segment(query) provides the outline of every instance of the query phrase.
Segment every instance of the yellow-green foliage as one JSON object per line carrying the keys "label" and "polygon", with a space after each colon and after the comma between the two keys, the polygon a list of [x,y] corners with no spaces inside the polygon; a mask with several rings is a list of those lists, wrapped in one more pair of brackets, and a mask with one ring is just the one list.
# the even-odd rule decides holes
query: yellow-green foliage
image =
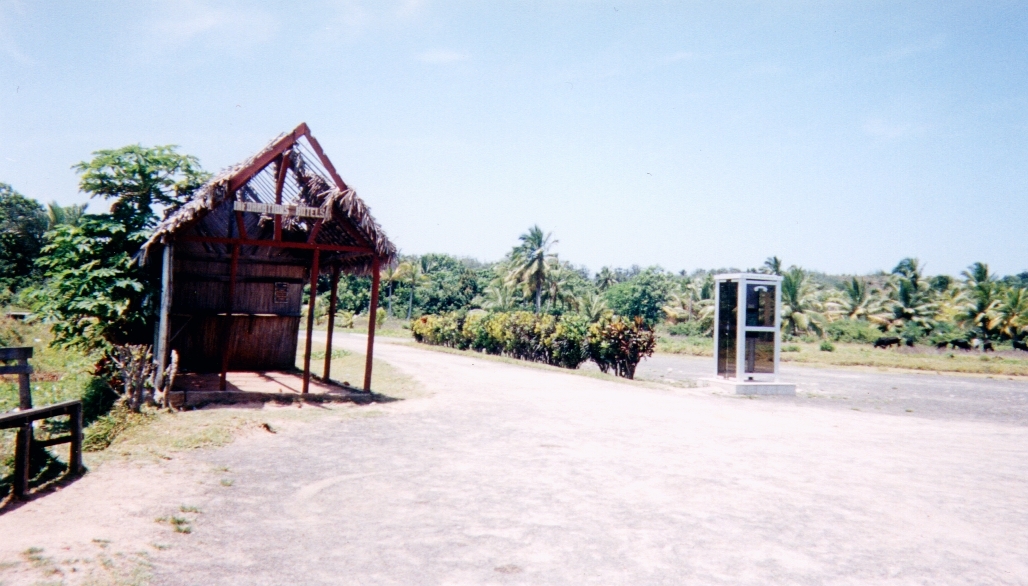
{"label": "yellow-green foliage", "polygon": [[522,312],[473,313],[465,316],[459,313],[423,316],[412,323],[411,330],[416,340],[423,343],[466,349],[575,369],[588,359],[594,359],[603,371],[612,370],[617,375],[631,378],[638,360],[653,353],[654,336],[640,320],[628,321],[615,317],[590,326],[587,321],[576,315],[553,316]]}

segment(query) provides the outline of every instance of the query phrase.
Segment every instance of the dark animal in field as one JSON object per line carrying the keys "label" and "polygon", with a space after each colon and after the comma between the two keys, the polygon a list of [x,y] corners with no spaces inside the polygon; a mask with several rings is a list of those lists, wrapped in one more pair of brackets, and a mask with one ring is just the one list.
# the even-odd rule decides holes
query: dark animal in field
{"label": "dark animal in field", "polygon": [[983,343],[983,351],[986,352],[994,351],[994,347],[992,343],[993,342],[987,341]]}
{"label": "dark animal in field", "polygon": [[914,347],[915,345],[915,340],[911,338],[907,338],[909,339],[905,339],[905,345],[909,347]]}
{"label": "dark animal in field", "polygon": [[1012,345],[1013,343],[1013,349],[1028,352],[1028,343],[1021,341],[1013,340]]}
{"label": "dark animal in field", "polygon": [[896,337],[879,337],[874,343],[874,348],[887,348],[893,345],[899,346],[901,342],[900,338]]}
{"label": "dark animal in field", "polygon": [[951,340],[951,344],[954,349],[971,350],[972,348],[971,344],[966,340],[961,340]]}
{"label": "dark animal in field", "polygon": [[946,349],[950,343],[947,341],[936,342],[935,347],[938,349]]}

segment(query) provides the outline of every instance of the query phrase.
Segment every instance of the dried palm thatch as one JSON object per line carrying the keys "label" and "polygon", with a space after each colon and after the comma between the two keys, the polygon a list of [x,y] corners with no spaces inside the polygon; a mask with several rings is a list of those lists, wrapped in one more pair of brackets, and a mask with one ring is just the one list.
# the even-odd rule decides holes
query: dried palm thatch
{"label": "dried palm thatch", "polygon": [[[226,237],[236,235],[234,200],[316,207],[329,206],[331,218],[324,220],[313,241],[317,244],[359,247],[366,252],[321,252],[321,266],[337,265],[346,272],[354,274],[370,274],[374,257],[382,264],[394,263],[397,251],[362,200],[340,178],[304,123],[290,133],[282,134],[250,158],[221,172],[197,190],[189,201],[166,215],[142,249],[144,262],[153,246],[173,240],[179,235]],[[307,242],[316,222],[313,218],[285,217],[282,223],[282,240],[290,242]],[[274,232],[273,216],[246,213],[244,223],[248,239],[270,240]],[[196,248],[215,254],[227,252],[227,246],[207,244],[190,244]],[[250,256],[270,255],[267,247],[246,247]],[[310,251],[286,250],[275,254],[309,257]],[[280,165],[286,165],[283,177],[279,177]],[[276,186],[281,181],[280,197],[276,197]]]}

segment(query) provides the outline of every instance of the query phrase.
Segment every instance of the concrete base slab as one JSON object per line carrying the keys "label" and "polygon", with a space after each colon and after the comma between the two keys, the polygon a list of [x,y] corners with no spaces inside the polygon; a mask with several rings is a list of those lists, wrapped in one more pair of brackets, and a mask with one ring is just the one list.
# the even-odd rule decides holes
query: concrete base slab
{"label": "concrete base slab", "polygon": [[738,395],[763,395],[796,396],[796,384],[777,382],[745,381],[735,381],[716,378],[704,378],[700,380],[708,386],[712,386],[726,390]]}

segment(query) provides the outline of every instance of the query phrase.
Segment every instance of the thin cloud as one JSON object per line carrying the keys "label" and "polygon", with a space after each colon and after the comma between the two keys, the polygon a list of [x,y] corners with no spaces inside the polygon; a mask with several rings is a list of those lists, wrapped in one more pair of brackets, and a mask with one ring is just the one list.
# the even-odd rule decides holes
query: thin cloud
{"label": "thin cloud", "polygon": [[425,63],[436,64],[447,64],[466,60],[469,58],[466,54],[450,50],[435,50],[422,53],[416,56],[417,60]]}

